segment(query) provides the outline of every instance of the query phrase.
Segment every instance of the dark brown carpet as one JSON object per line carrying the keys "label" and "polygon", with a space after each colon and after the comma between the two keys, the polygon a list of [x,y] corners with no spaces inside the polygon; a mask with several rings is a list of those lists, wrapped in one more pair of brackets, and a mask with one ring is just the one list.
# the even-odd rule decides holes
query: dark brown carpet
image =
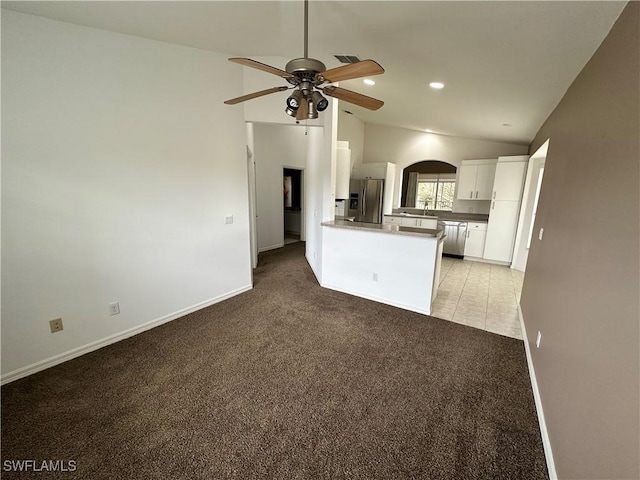
{"label": "dark brown carpet", "polygon": [[165,479],[271,478],[284,479],[544,479],[547,474],[522,341],[413,313],[320,288],[303,256],[303,244],[297,243],[261,256],[254,290],[87,355],[2,387],[2,461],[30,458],[36,460],[76,460],[78,469],[72,473],[3,473],[2,478]]}

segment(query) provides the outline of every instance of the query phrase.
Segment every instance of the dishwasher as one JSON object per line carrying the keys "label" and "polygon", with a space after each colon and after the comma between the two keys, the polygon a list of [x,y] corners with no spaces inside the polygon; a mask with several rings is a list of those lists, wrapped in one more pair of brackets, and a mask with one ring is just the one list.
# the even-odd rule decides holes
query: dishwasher
{"label": "dishwasher", "polygon": [[461,258],[464,257],[464,252],[468,226],[468,222],[464,221],[444,220],[438,221],[438,226],[444,230],[445,240],[444,238],[443,253],[445,255]]}

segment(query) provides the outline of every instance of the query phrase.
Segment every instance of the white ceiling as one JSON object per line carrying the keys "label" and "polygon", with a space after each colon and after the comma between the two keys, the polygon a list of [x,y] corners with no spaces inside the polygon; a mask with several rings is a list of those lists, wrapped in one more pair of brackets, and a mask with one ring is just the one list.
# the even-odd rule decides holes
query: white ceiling
{"label": "white ceiling", "polygon": [[[373,78],[377,85],[367,88],[360,79],[342,82],[340,86],[384,100],[386,105],[374,113],[342,102],[342,106],[366,122],[473,138],[528,144],[610,30],[626,3],[613,1],[470,2],[396,1],[312,1],[309,8],[309,56],[319,59],[329,68],[339,65],[331,54],[351,53],[378,61],[386,70],[386,74]],[[277,56],[292,58],[303,56],[303,2],[297,1],[251,1],[105,2],[101,1],[73,2],[2,2],[2,7],[73,23],[240,56]],[[429,81],[443,81],[447,87],[438,91],[428,88]],[[274,86],[284,83],[274,76]]]}

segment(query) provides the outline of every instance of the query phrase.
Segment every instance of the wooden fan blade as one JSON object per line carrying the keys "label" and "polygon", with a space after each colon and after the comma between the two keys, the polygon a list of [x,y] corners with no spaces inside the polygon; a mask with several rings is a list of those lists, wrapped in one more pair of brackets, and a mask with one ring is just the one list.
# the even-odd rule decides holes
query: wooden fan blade
{"label": "wooden fan blade", "polygon": [[283,78],[292,78],[293,76],[289,73],[285,71],[269,65],[261,63],[251,59],[247,58],[237,57],[229,58],[229,61],[253,68],[264,71],[271,74],[279,76]]}
{"label": "wooden fan blade", "polygon": [[266,95],[273,93],[279,92],[289,89],[285,86],[281,86],[279,87],[275,87],[268,89],[248,94],[235,98],[228,100],[224,102],[225,104],[232,105],[243,102],[248,100]]}
{"label": "wooden fan blade", "polygon": [[308,101],[305,97],[300,104],[299,108],[296,112],[296,120],[300,121],[301,120],[306,120],[308,116]]}
{"label": "wooden fan blade", "polygon": [[328,82],[335,82],[368,76],[378,75],[384,73],[384,69],[375,61],[368,59],[359,62],[334,68],[321,73],[320,75]]}
{"label": "wooden fan blade", "polygon": [[323,92],[327,95],[371,110],[376,110],[385,105],[383,101],[370,97],[345,89],[338,87],[328,86],[323,89]]}

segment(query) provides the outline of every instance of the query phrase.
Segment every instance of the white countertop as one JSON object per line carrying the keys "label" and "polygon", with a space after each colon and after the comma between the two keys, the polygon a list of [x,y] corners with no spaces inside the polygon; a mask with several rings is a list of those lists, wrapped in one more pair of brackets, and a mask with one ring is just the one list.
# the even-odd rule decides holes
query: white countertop
{"label": "white countertop", "polygon": [[322,226],[337,228],[353,229],[385,233],[400,235],[439,238],[443,236],[443,229],[432,229],[409,227],[397,225],[374,224],[372,223],[354,222],[342,220],[333,220],[335,221],[322,222]]}
{"label": "white countertop", "polygon": [[431,219],[438,220],[437,216],[428,215],[424,215],[405,213],[394,213],[390,214],[386,214],[383,216],[401,217],[412,218],[427,219]]}

